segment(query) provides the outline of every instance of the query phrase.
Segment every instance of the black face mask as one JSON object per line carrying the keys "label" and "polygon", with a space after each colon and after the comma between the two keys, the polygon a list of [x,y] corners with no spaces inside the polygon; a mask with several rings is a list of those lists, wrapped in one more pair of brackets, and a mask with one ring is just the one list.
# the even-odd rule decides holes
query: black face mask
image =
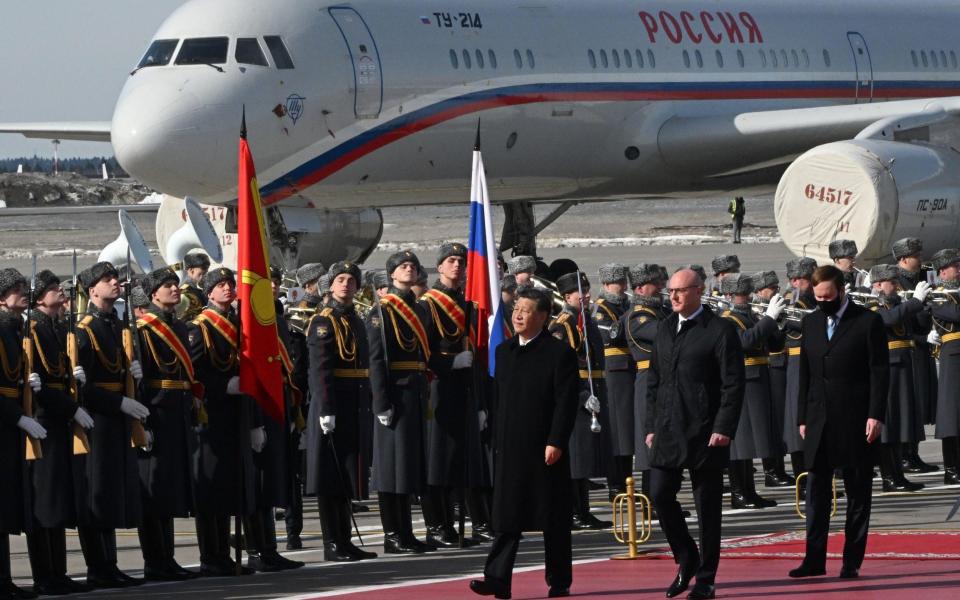
{"label": "black face mask", "polygon": [[833,300],[817,300],[817,305],[824,314],[831,317],[836,315],[843,303],[843,296],[839,293]]}

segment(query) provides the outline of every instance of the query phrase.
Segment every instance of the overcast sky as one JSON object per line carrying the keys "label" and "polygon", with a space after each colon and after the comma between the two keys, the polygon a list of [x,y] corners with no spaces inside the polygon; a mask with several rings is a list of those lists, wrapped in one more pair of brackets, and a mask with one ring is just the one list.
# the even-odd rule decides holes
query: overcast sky
{"label": "overcast sky", "polygon": [[[129,71],[135,66],[161,22],[185,0],[36,0],[28,1],[3,1],[0,38],[0,122],[61,121],[110,121],[116,99]],[[52,156],[52,144],[46,140],[29,140],[19,135],[0,134],[0,158],[28,155]],[[61,157],[113,154],[109,144],[65,142],[61,146]]]}

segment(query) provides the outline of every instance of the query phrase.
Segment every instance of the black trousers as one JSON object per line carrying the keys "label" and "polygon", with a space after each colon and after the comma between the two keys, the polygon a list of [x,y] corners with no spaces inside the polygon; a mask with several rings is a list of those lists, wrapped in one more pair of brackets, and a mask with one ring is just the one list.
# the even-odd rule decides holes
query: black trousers
{"label": "black trousers", "polygon": [[[827,459],[825,451],[821,448],[818,452],[813,467],[808,473],[805,507],[806,515],[806,550],[804,564],[817,569],[825,567],[832,501],[832,483],[834,472]],[[843,553],[843,565],[849,568],[860,569],[865,554],[871,509],[873,468],[869,463],[842,469],[847,506],[846,510],[845,541]]]}
{"label": "black trousers", "polygon": [[103,575],[113,573],[117,567],[117,553],[115,528],[102,528],[87,526],[78,526],[78,535],[86,564],[88,575]]}
{"label": "black trousers", "polygon": [[150,515],[144,515],[141,525],[138,529],[138,534],[145,566],[155,569],[162,569],[170,566],[174,560],[175,545],[173,517],[165,517]]}
{"label": "black trousers", "polygon": [[300,433],[294,432],[291,436],[291,445],[290,458],[291,462],[290,467],[291,476],[290,503],[285,509],[285,528],[288,539],[292,537],[299,537],[303,529],[303,486],[305,463],[304,457],[305,451],[298,449],[300,436],[307,432]]}
{"label": "black trousers", "polygon": [[690,534],[677,498],[682,479],[682,469],[677,468],[665,469],[653,467],[651,471],[651,500],[658,513],[660,526],[664,533],[677,563],[682,566],[699,565],[696,575],[697,581],[712,585],[715,581],[720,555],[723,473],[721,468],[710,468],[690,469],[690,473],[700,533],[700,548]]}
{"label": "black trousers", "polygon": [[[546,568],[545,580],[549,587],[570,587],[572,580],[572,548],[571,531],[568,527],[544,531],[545,564]],[[497,533],[485,564],[484,577],[494,585],[507,590],[511,589],[512,573],[520,540],[523,536],[519,533]]]}
{"label": "black trousers", "polygon": [[27,534],[27,542],[32,574],[34,583],[46,583],[65,577],[67,573],[65,528],[45,528],[35,524],[34,529]]}

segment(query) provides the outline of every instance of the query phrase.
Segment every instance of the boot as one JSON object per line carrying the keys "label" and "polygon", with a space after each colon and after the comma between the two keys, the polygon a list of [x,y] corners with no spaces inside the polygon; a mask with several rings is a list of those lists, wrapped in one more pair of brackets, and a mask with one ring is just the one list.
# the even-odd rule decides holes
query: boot
{"label": "boot", "polygon": [[363,550],[353,544],[351,538],[352,532],[351,528],[352,522],[351,518],[352,512],[352,507],[350,501],[343,499],[337,503],[338,544],[340,549],[344,550],[356,560],[366,560],[377,558],[378,554]]}
{"label": "boot", "polygon": [[784,487],[790,487],[795,485],[795,481],[786,474],[784,460],[783,456],[763,459],[762,461],[764,472],[765,487],[771,488]]}
{"label": "boot", "polygon": [[882,444],[880,451],[880,463],[882,482],[882,488],[883,492],[908,492],[917,491],[923,488],[923,484],[914,483],[907,480],[900,469],[899,443]]}
{"label": "boot", "polygon": [[574,513],[572,517],[571,526],[573,530],[599,530],[611,528],[613,524],[611,521],[600,520],[591,513],[589,502],[589,480],[585,479],[577,479],[573,481],[573,487],[572,492],[574,496]]}
{"label": "boot", "polygon": [[[342,542],[342,535],[338,505],[342,499],[328,496],[319,496],[318,501],[324,549],[324,560],[330,562],[350,562],[360,560],[352,555]],[[395,534],[395,529],[389,528],[384,524],[385,535]],[[384,514],[384,509],[381,503],[381,513]]]}
{"label": "boot", "polygon": [[954,437],[951,437],[942,439],[942,452],[944,460],[944,485],[960,485],[960,474],[958,474],[958,466],[960,466],[960,438]]}
{"label": "boot", "polygon": [[405,494],[397,495],[398,499],[397,506],[399,510],[397,514],[400,531],[400,538],[403,543],[409,547],[413,548],[415,552],[419,553],[434,552],[436,548],[417,539],[413,533],[412,522],[411,497]]}
{"label": "boot", "polygon": [[743,473],[744,493],[746,499],[750,501],[759,508],[768,508],[777,506],[777,501],[761,497],[757,492],[755,486],[754,468],[752,460],[743,461],[745,464],[745,469]]}
{"label": "boot", "polygon": [[901,459],[900,463],[902,472],[907,473],[920,473],[937,472],[939,468],[923,461],[919,456],[919,443],[902,443],[901,450]]}

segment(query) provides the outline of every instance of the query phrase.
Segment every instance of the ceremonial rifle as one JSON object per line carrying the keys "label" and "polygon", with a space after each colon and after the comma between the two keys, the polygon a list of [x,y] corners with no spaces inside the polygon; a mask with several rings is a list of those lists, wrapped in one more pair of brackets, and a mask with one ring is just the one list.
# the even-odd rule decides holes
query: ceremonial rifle
{"label": "ceremonial rifle", "polygon": [[[23,351],[22,373],[23,377],[22,409],[25,416],[33,418],[33,390],[28,380],[33,371],[33,363],[34,351],[32,335],[33,323],[31,311],[34,303],[34,288],[36,284],[37,264],[37,257],[35,252],[32,256],[32,273],[28,295],[28,304],[24,331],[22,343]],[[42,451],[40,441],[27,435],[26,455],[27,461],[42,458]]]}
{"label": "ceremonial rifle", "polygon": [[[67,354],[70,365],[71,393],[74,400],[78,405],[82,406],[82,391],[79,383],[73,374],[79,363],[79,353],[76,335],[77,307],[77,259],[75,248],[72,257],[72,285],[70,293],[70,308],[68,314],[68,328],[66,340],[67,344]],[[83,427],[74,421],[73,426],[73,454],[77,455],[89,453],[89,442]]]}

